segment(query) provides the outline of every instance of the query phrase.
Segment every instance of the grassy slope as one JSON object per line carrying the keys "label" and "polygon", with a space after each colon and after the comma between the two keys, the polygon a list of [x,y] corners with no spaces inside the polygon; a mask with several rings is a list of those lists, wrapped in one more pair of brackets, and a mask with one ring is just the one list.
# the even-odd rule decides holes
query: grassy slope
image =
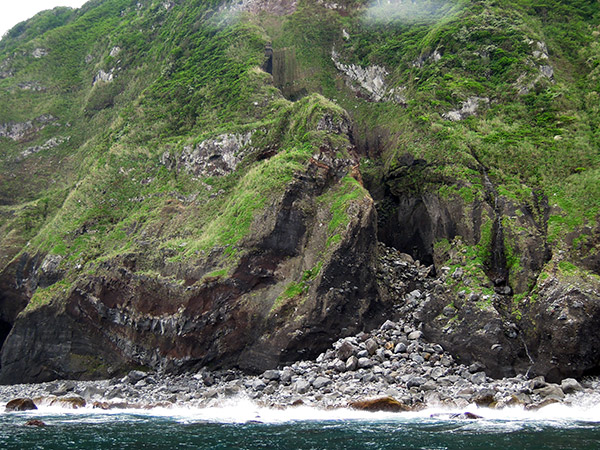
{"label": "grassy slope", "polygon": [[[292,103],[284,99],[271,84],[269,75],[261,71],[267,37],[262,28],[211,8],[210,2],[185,2],[168,11],[158,2],[146,2],[140,10],[131,1],[111,0],[91,9],[89,5],[67,24],[26,42],[9,42],[4,46],[19,55],[21,48],[49,48],[46,76],[40,79],[40,61],[25,55],[11,59],[17,75],[2,81],[6,99],[19,81],[34,78],[49,89],[42,93],[23,92],[27,105],[15,100],[5,112],[2,122],[26,120],[49,111],[61,120],[61,132],[69,121],[69,143],[28,157],[25,164],[14,163],[14,156],[30,143],[16,144],[4,138],[3,171],[20,170],[24,177],[33,167],[39,183],[22,192],[22,180],[5,179],[3,190],[8,193],[1,226],[13,237],[2,240],[4,264],[19,252],[61,254],[65,279],[60,289],[38,290],[31,305],[39,305],[62,293],[75,278],[96,272],[101,262],[128,253],[145,252],[149,264],[143,269],[159,277],[151,261],[165,259],[168,265],[199,259],[213,247],[224,248],[230,259],[250,231],[255,215],[284,192],[294,173],[303,171],[306,160],[330,137],[315,128],[322,114],[340,117],[344,111],[317,94]],[[278,153],[268,160],[256,161],[252,153],[235,172],[224,177],[198,179],[184,171],[167,170],[159,161],[165,151],[177,157],[187,147],[219,134],[253,131],[252,147],[258,150],[274,147]],[[113,69],[114,82],[90,84],[97,71]],[[349,145],[345,139],[330,144],[342,151]],[[44,130],[30,142],[43,143],[47,137]],[[117,45],[122,50],[112,57],[110,53]],[[53,170],[41,171],[45,162]],[[363,191],[362,187],[352,185],[352,190]]]}

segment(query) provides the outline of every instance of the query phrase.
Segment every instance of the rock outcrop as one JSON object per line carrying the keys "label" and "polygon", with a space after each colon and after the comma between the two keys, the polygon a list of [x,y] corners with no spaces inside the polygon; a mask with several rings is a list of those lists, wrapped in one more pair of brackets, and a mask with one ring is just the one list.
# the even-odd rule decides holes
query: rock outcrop
{"label": "rock outcrop", "polygon": [[365,93],[362,95],[367,95],[369,99],[375,102],[388,101],[392,101],[403,104],[406,103],[406,98],[403,92],[404,88],[391,88],[386,81],[386,77],[389,72],[383,67],[375,65],[364,67],[354,64],[345,64],[341,62],[339,54],[332,48],[331,58],[335,66],[346,78],[349,85],[359,93]]}
{"label": "rock outcrop", "polygon": [[165,152],[161,158],[161,163],[170,168],[175,168],[179,170],[184,170],[199,177],[222,176],[233,172],[245,156],[252,152],[251,143],[252,132],[243,134],[226,134],[202,142],[194,146],[186,146],[177,160],[175,162],[169,152]]}
{"label": "rock outcrop", "polygon": [[469,117],[476,115],[482,104],[483,105],[489,105],[489,98],[485,97],[469,97],[466,101],[462,102],[460,109],[452,110],[442,114],[442,117],[448,120],[453,121],[458,121],[463,120]]}
{"label": "rock outcrop", "polygon": [[58,119],[50,114],[44,114],[32,120],[16,123],[12,122],[0,124],[0,137],[5,137],[17,141],[24,141],[29,139],[42,129],[49,125],[56,125]]}
{"label": "rock outcrop", "polygon": [[600,361],[600,339],[596,332],[600,319],[600,298],[599,294],[600,281],[595,275],[577,270],[569,273],[569,269],[561,269],[561,263],[553,260],[543,273],[543,279],[532,296],[523,304],[524,332],[530,342],[531,354],[534,363],[530,373],[544,375],[548,380],[556,382],[569,377],[579,378],[585,375],[596,375]]}

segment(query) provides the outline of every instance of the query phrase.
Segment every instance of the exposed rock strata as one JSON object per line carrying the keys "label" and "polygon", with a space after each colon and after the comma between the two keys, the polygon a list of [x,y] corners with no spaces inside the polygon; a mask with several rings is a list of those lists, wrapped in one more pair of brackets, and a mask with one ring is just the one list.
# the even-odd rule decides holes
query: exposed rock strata
{"label": "exposed rock strata", "polygon": [[266,11],[278,15],[285,15],[293,13],[296,9],[297,5],[297,0],[240,0],[236,1],[233,1],[221,7],[221,9],[232,13],[239,13],[243,12],[258,13],[262,11]]}
{"label": "exposed rock strata", "polygon": [[109,83],[113,81],[114,77],[114,69],[112,69],[108,72],[105,71],[101,69],[98,72],[94,77],[92,84],[92,85],[96,85],[101,82],[105,83]]}

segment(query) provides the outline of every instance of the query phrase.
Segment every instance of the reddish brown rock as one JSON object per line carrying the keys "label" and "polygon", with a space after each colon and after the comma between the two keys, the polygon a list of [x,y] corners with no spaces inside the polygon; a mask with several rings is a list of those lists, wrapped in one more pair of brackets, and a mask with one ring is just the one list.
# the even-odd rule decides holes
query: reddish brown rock
{"label": "reddish brown rock", "polygon": [[5,411],[22,411],[34,410],[38,409],[32,399],[26,398],[18,398],[10,401],[6,404]]}
{"label": "reddish brown rock", "polygon": [[46,425],[43,421],[35,419],[31,420],[30,420],[25,423],[26,426],[45,427]]}
{"label": "reddish brown rock", "polygon": [[349,404],[350,408],[367,411],[403,412],[416,410],[415,408],[407,405],[391,397],[383,397],[374,399],[356,401]]}

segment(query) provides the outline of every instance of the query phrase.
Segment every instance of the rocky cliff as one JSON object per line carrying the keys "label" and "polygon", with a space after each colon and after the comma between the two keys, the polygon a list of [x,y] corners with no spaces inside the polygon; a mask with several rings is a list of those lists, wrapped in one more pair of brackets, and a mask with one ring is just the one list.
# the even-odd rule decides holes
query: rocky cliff
{"label": "rocky cliff", "polygon": [[57,7],[14,27],[0,43],[0,213],[0,383],[73,378],[102,378],[137,368],[174,371],[208,368],[237,368],[254,373],[318,354],[339,338],[376,327],[389,318],[406,321],[465,364],[481,366],[490,376],[543,375],[551,381],[597,373],[600,363],[600,334],[596,333],[600,302],[598,110],[599,7],[586,1],[552,1],[542,6],[528,2],[386,2],[258,1],[229,2],[92,0],[78,10]]}

